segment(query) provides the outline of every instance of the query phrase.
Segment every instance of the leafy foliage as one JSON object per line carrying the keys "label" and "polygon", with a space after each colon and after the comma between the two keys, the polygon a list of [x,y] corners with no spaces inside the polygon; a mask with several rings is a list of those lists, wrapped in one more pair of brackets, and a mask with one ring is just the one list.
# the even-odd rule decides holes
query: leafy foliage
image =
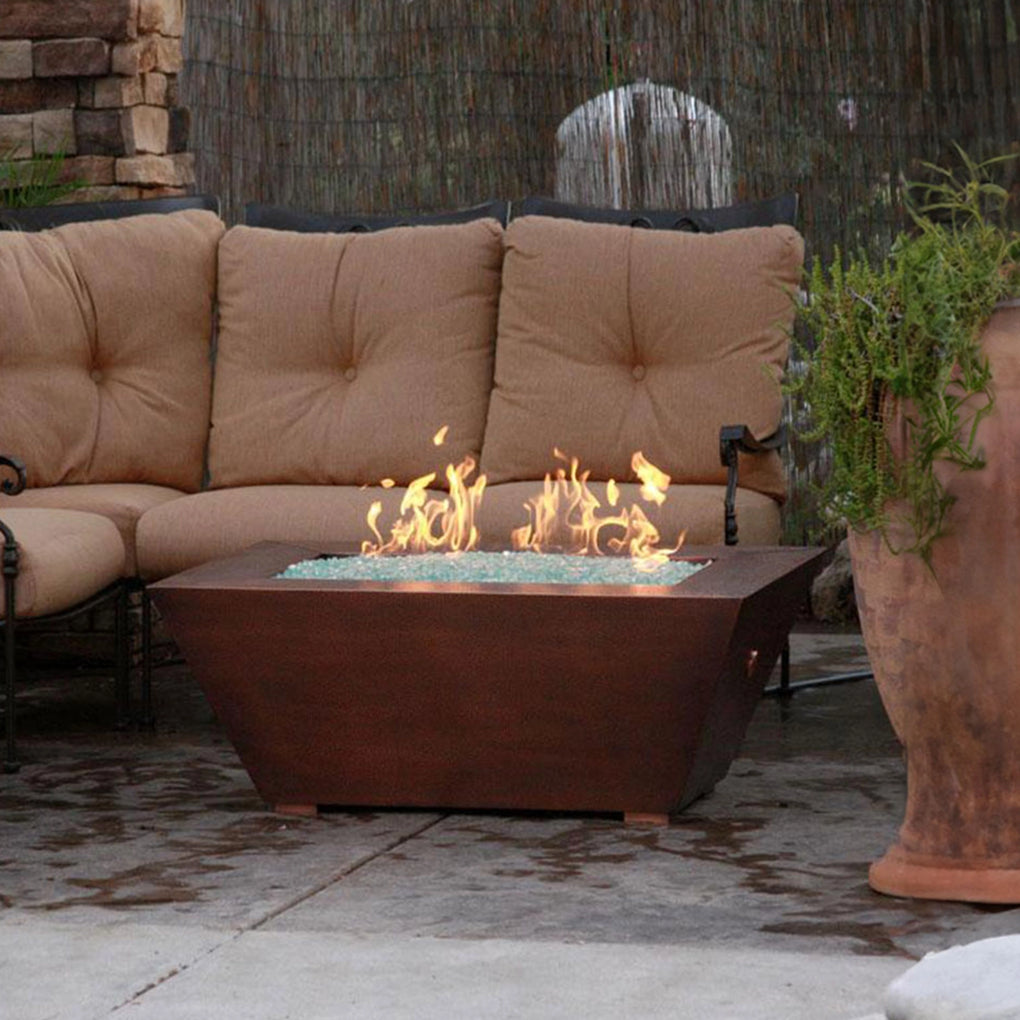
{"label": "leafy foliage", "polygon": [[811,271],[809,298],[799,312],[812,338],[800,348],[806,367],[789,385],[809,406],[812,423],[802,434],[809,440],[824,439],[830,446],[831,467],[821,500],[828,516],[861,530],[880,529],[889,540],[890,507],[904,507],[913,540],[903,548],[929,558],[932,542],[944,531],[946,513],[952,501],[935,465],[947,462],[962,470],[980,469],[984,459],[976,444],[976,426],[993,405],[993,381],[978,338],[998,301],[1020,292],[1020,234],[1005,225],[1009,194],[989,178],[992,167],[1008,156],[976,164],[960,150],[962,168],[955,170],[924,164],[935,176],[935,184],[911,187],[923,197],[909,206],[914,229],[898,234],[885,258],[872,261],[863,252],[844,262],[838,249],[828,270],[816,260]]}

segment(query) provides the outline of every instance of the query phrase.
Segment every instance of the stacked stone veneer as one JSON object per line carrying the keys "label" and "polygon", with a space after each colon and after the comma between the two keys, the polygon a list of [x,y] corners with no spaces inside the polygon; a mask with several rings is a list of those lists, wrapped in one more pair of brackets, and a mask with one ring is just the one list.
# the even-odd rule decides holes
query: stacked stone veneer
{"label": "stacked stone veneer", "polygon": [[64,179],[80,181],[84,186],[69,198],[73,201],[123,199],[186,194],[194,183],[193,155],[186,151],[190,124],[188,111],[178,105],[177,73],[181,71],[185,0],[0,0],[0,159],[24,160],[59,153],[65,154]]}

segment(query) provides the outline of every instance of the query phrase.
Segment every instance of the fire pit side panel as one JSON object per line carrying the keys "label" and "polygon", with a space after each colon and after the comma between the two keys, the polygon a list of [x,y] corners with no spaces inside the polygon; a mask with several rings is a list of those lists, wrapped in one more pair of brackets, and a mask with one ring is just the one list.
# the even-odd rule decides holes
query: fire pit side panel
{"label": "fire pit side panel", "polygon": [[811,583],[828,558],[823,550],[809,551],[796,561],[796,550],[782,550],[789,565],[788,571],[777,573],[769,570],[769,556],[763,556],[763,583],[749,592],[741,601],[739,615],[728,650],[727,659],[714,690],[713,704],[709,708],[682,806],[712,789],[725,775],[738,753],[753,715],[801,606],[806,603]]}
{"label": "fire pit side panel", "polygon": [[736,622],[738,604],[728,600],[686,600],[674,598],[390,591],[325,588],[272,588],[272,584],[250,589],[162,587],[152,593],[261,794],[271,804],[335,804],[671,813],[689,798],[688,779]]}

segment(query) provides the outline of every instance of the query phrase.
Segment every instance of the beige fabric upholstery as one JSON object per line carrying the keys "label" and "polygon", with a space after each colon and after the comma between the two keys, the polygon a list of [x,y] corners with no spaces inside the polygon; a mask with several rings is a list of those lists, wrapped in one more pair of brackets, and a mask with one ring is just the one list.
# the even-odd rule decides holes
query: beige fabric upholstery
{"label": "beige fabric upholstery", "polygon": [[155,485],[102,483],[90,485],[68,485],[27,489],[16,496],[0,496],[0,519],[11,508],[40,508],[82,511],[101,515],[113,521],[119,532],[125,549],[124,576],[134,576],[137,570],[135,546],[136,526],[141,515],[153,507],[184,495],[180,490]]}
{"label": "beige fabric upholstery", "polygon": [[216,248],[224,225],[212,212],[193,211],[73,224],[38,233],[0,232],[0,435],[6,450],[15,450],[29,467],[29,486],[106,482],[150,483],[194,491],[200,486],[209,417],[210,385],[209,353],[216,271]]}
{"label": "beige fabric upholstery", "polygon": [[[629,464],[636,450],[672,476],[674,484],[722,484],[726,476],[719,459],[719,428],[725,424],[746,424],[761,438],[779,425],[782,399],[778,381],[787,355],[787,338],[803,256],[803,240],[793,228],[782,226],[705,234],[646,230],[541,217],[524,217],[513,221],[507,231],[493,392],[480,465],[492,483],[541,477],[553,466],[552,447],[576,457],[595,479],[635,480]],[[786,490],[779,456],[772,454],[742,460],[740,485],[782,499]]]}
{"label": "beige fabric upholstery", "polygon": [[[402,484],[480,450],[490,389],[502,252],[502,229],[495,219],[457,225],[397,228],[370,234],[305,234],[241,227],[229,230],[220,247],[219,294],[220,321],[209,460],[212,487],[271,483],[374,484],[387,476]],[[445,445],[437,449],[431,439],[443,425],[449,426]]]}
{"label": "beige fabric upholstery", "polygon": [[[125,551],[117,529],[110,519],[94,514],[63,510],[5,508],[0,517],[13,533],[19,549],[19,572],[16,582],[15,607],[18,618],[36,617],[66,610],[94,595],[120,578],[124,567]],[[0,585],[0,613],[5,610],[5,595]]]}
{"label": "beige fabric upholstery", "polygon": [[[359,547],[362,541],[373,537],[365,520],[372,502],[378,500],[384,505],[378,526],[385,535],[397,515],[404,490],[373,487],[281,485],[242,487],[208,491],[165,503],[147,512],[138,524],[137,543],[140,574],[145,580],[155,580],[219,557],[233,554],[261,541],[278,541],[322,547],[323,551],[346,545]],[[431,493],[441,499],[442,492]]]}
{"label": "beige fabric upholstery", "polygon": [[[628,507],[636,503],[660,532],[660,547],[674,546],[682,532],[687,545],[718,545],[724,543],[724,506],[725,486],[699,485],[670,486],[665,503],[658,507],[641,499],[639,484],[620,484],[619,505]],[[529,481],[498,484],[487,488],[476,519],[486,545],[492,547],[509,547],[511,530],[529,522],[526,501],[542,484]],[[771,497],[738,487],[736,498],[740,545],[772,545],[779,543],[781,528],[779,504]],[[589,482],[589,487],[604,507],[608,506],[604,483]],[[605,537],[611,537],[608,528]]]}
{"label": "beige fabric upholstery", "polygon": [[[384,504],[379,526],[385,535],[397,514],[403,490],[373,487],[280,485],[230,488],[191,495],[153,507],[139,521],[137,540],[140,574],[147,580],[155,580],[216,558],[232,554],[260,541],[279,541],[318,547],[326,551],[337,546],[357,546],[371,535],[365,520],[370,504],[376,499]],[[621,502],[639,504],[662,534],[662,545],[675,544],[681,531],[686,529],[686,544],[722,544],[724,486],[684,486],[671,489],[661,509],[640,500],[639,485],[621,485]],[[477,518],[486,548],[508,548],[510,531],[529,520],[523,504],[541,483],[508,483],[487,488]],[[748,490],[738,489],[737,504],[741,543],[749,545],[777,543],[780,535],[780,508],[773,498]],[[591,489],[605,502],[605,485],[592,482]]]}

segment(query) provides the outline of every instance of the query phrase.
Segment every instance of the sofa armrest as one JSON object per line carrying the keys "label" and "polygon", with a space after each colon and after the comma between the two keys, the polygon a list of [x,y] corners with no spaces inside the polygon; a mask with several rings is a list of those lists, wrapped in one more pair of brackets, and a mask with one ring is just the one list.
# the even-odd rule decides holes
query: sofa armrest
{"label": "sofa armrest", "polygon": [[[19,557],[17,542],[9,527],[0,519],[0,536],[3,540],[2,549],[2,574],[5,598],[4,622],[5,628],[4,642],[5,646],[5,669],[8,677],[12,675],[13,649],[13,641],[10,636],[14,616],[15,598],[15,579],[18,575]],[[16,478],[3,477],[0,481],[0,491],[8,495],[15,495],[23,490],[26,484],[26,470],[24,464],[17,458],[0,454],[0,468],[9,468],[15,472]],[[13,703],[9,696],[7,703],[8,717],[13,715]]]}
{"label": "sofa armrest", "polygon": [[739,452],[751,454],[765,452],[779,449],[785,440],[785,426],[781,425],[774,433],[760,440],[755,438],[746,425],[723,425],[720,430],[720,457],[722,465],[727,468],[727,480],[724,504],[724,532],[726,545],[736,545],[738,540],[738,532],[735,503],[739,464]]}
{"label": "sofa armrest", "polygon": [[0,467],[9,468],[15,472],[16,476],[15,480],[5,477],[0,480],[0,490],[6,495],[15,495],[19,493],[26,487],[27,481],[26,469],[22,461],[17,458],[0,454]]}

